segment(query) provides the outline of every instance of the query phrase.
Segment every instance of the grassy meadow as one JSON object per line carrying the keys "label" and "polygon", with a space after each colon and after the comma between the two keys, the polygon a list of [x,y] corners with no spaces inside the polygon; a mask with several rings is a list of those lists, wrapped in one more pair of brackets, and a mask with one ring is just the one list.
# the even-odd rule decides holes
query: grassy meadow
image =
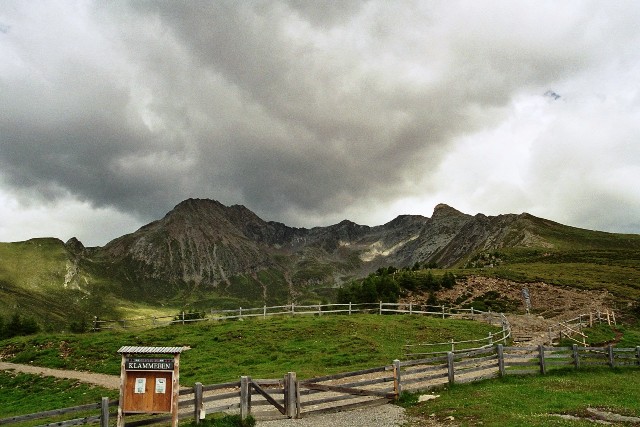
{"label": "grassy meadow", "polygon": [[598,368],[580,370],[566,369],[553,371],[546,375],[514,376],[468,384],[455,385],[435,392],[440,397],[408,408],[408,414],[415,418],[412,426],[424,425],[427,420],[439,422],[443,425],[500,427],[504,426],[521,427],[569,426],[574,427],[593,426],[595,422],[588,420],[566,420],[556,415],[563,415],[590,418],[587,408],[593,408],[622,415],[640,417],[640,369],[633,368],[621,369]]}

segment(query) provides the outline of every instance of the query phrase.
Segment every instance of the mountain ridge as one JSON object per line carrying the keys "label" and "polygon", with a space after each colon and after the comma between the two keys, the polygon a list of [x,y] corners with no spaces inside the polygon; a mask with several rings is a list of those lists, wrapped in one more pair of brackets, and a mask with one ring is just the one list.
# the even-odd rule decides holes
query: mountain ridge
{"label": "mountain ridge", "polygon": [[[483,214],[469,215],[445,204],[436,204],[431,217],[419,215],[400,215],[384,224],[375,226],[361,225],[349,220],[323,227],[301,228],[263,219],[243,205],[226,206],[217,201],[208,199],[186,199],[159,219],[146,224],[135,231],[116,238],[101,247],[85,247],[76,237],[64,242],[51,238],[31,239],[25,242],[0,243],[0,311],[13,311],[25,305],[41,312],[41,318],[52,317],[50,309],[55,308],[55,317],[60,317],[65,310],[77,306],[83,312],[104,315],[123,305],[157,305],[216,304],[229,300],[234,305],[263,303],[272,305],[301,300],[316,301],[333,298],[336,288],[388,266],[413,268],[418,267],[463,268],[504,263],[495,253],[516,250],[515,259],[524,253],[536,262],[591,257],[584,254],[599,251],[615,257],[631,257],[631,261],[624,261],[625,268],[640,258],[640,235],[624,235],[579,229],[525,213],[488,216]],[[562,251],[570,251],[572,255],[562,255]],[[599,259],[603,256],[597,253],[592,259]]]}

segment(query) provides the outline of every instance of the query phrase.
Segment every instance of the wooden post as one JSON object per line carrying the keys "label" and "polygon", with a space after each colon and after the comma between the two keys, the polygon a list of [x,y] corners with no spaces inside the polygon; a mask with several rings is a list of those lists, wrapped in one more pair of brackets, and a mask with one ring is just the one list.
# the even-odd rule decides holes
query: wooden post
{"label": "wooden post", "polygon": [[450,342],[451,344],[451,352],[454,352],[455,350],[455,342],[452,338]]}
{"label": "wooden post", "polygon": [[578,345],[577,344],[573,344],[572,348],[573,354],[574,365],[576,369],[578,369],[580,364],[578,349]]}
{"label": "wooden post", "polygon": [[612,319],[612,323],[615,325],[617,325],[615,315],[615,313],[612,309],[611,313]]}
{"label": "wooden post", "polygon": [[322,307],[320,303],[318,306],[318,316],[321,316],[322,315],[322,311],[321,309]]}
{"label": "wooden post", "polygon": [[297,406],[296,399],[297,394],[296,389],[296,372],[289,372],[285,375],[284,382],[284,391],[285,415],[291,418],[296,418],[296,410]]}
{"label": "wooden post", "polygon": [[242,307],[239,307],[239,317],[241,320],[242,316]]}
{"label": "wooden post", "polygon": [[295,314],[295,306],[293,302],[292,301],[291,308],[291,313],[294,314]]}
{"label": "wooden post", "polygon": [[412,314],[412,302],[410,302],[409,305],[409,314]]}
{"label": "wooden post", "polygon": [[442,305],[442,319],[445,319],[445,307],[446,306]]}
{"label": "wooden post", "polygon": [[194,406],[194,418],[196,424],[200,424],[202,418],[204,420],[203,408],[204,410],[203,403],[203,392],[202,383],[196,382],[194,386],[194,395],[195,399]]}
{"label": "wooden post", "polygon": [[541,343],[538,348],[539,352],[539,356],[540,370],[541,374],[546,374],[545,356],[544,347]]}
{"label": "wooden post", "polygon": [[610,314],[608,310],[607,310],[606,314],[607,320],[608,325],[612,325],[611,324]]}
{"label": "wooden post", "polygon": [[101,408],[100,427],[108,427],[109,423],[109,398],[107,397],[102,397],[101,402]]}
{"label": "wooden post", "polygon": [[350,316],[352,313],[352,304],[353,303],[349,302],[349,306],[348,313]]}
{"label": "wooden post", "polygon": [[379,315],[383,314],[382,313],[382,301],[380,301],[379,304]]}
{"label": "wooden post", "polygon": [[172,385],[172,391],[173,395],[172,402],[172,427],[178,427],[179,419],[178,408],[179,410],[179,394],[180,384],[179,380],[180,354],[174,354],[174,367]]}
{"label": "wooden post", "polygon": [[608,358],[609,366],[613,368],[615,365],[614,354],[613,347],[614,346],[610,345],[608,347]]}
{"label": "wooden post", "polygon": [[402,392],[401,385],[401,371],[400,360],[397,359],[393,361],[394,386],[394,392],[397,400]]}
{"label": "wooden post", "polygon": [[490,331],[488,337],[488,343],[489,345],[493,345],[493,335]]}
{"label": "wooden post", "polygon": [[263,318],[266,318],[267,312],[267,307],[265,304],[263,307]]}
{"label": "wooden post", "polygon": [[251,394],[250,385],[251,381],[250,377],[246,376],[241,376],[240,383],[240,411],[241,419],[246,419],[250,415],[251,411]]}
{"label": "wooden post", "polygon": [[447,355],[448,375],[448,381],[450,385],[453,385],[455,380],[454,367],[454,353],[452,352],[448,352]]}
{"label": "wooden post", "polygon": [[593,312],[590,312],[589,315],[589,327],[593,327]]}
{"label": "wooden post", "polygon": [[504,352],[502,344],[498,344],[497,347],[498,364],[499,374],[500,377],[504,377],[505,375],[504,353]]}
{"label": "wooden post", "polygon": [[125,366],[125,359],[126,355],[122,353],[121,364],[121,374],[119,396],[119,400],[117,420],[117,427],[125,427],[125,415],[123,409],[123,405],[125,393],[126,375],[127,377]]}
{"label": "wooden post", "polygon": [[474,308],[472,305],[471,310],[471,314],[473,317],[474,313]]}

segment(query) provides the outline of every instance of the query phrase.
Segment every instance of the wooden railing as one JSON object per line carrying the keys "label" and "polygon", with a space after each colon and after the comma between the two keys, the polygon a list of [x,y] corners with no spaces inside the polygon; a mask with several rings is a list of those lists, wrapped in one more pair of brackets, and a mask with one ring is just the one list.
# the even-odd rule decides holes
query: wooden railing
{"label": "wooden railing", "polygon": [[581,314],[571,319],[561,321],[549,328],[549,343],[555,340],[559,341],[563,339],[567,339],[583,346],[586,346],[586,341],[589,336],[583,332],[588,327],[592,327],[596,323],[606,323],[609,325],[616,324],[615,312],[607,310],[603,312],[599,310]]}
{"label": "wooden railing", "polygon": [[[240,413],[244,417],[252,415],[259,419],[294,418],[327,412],[343,411],[362,407],[382,404],[397,398],[404,391],[414,392],[430,390],[444,385],[471,382],[508,375],[545,374],[552,370],[571,368],[577,369],[594,366],[604,366],[619,368],[634,367],[640,369],[640,348],[586,347],[575,345],[568,347],[512,347],[500,345],[455,353],[450,352],[421,359],[404,361],[396,360],[390,365],[302,380],[298,380],[295,373],[289,372],[281,379],[253,379],[247,376],[241,377],[239,381],[210,385],[197,384],[192,388],[180,390],[179,419],[193,418],[197,423],[208,414],[224,412]],[[101,415],[48,424],[52,426],[68,426],[89,423],[100,423],[106,427],[109,417],[108,408],[118,404],[103,397],[102,404],[90,405],[0,419],[0,424],[15,424],[74,412],[101,409]],[[129,422],[126,426],[138,426],[168,422],[171,416],[161,415],[157,416],[141,415]]]}
{"label": "wooden railing", "polygon": [[359,313],[376,314],[417,314],[434,316],[443,318],[452,317],[484,315],[490,314],[472,308],[468,309],[449,307],[442,305],[418,305],[410,303],[388,303],[381,302],[377,303],[354,304],[354,303],[334,304],[301,305],[291,304],[276,306],[266,306],[254,308],[242,308],[222,310],[211,310],[204,312],[182,312],[176,315],[166,316],[153,316],[114,320],[109,320],[94,318],[92,329],[98,331],[104,329],[125,328],[139,328],[212,321],[227,320],[285,315],[315,315],[320,316],[328,314],[339,314],[350,315]]}

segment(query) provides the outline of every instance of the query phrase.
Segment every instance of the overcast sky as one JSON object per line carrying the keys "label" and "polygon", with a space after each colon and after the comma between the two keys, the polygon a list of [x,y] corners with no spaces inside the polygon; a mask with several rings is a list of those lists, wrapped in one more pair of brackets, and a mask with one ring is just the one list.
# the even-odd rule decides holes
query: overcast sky
{"label": "overcast sky", "polygon": [[191,197],[216,199],[227,205],[243,204],[265,219],[306,227],[334,224],[345,218],[366,225],[384,224],[401,213],[431,216],[435,205],[444,202],[468,214],[528,213],[577,227],[640,234],[640,1],[351,1],[71,1],[2,0],[0,10],[0,241],[15,241],[38,237],[79,238],[86,245],[101,245],[161,217],[181,201]]}

